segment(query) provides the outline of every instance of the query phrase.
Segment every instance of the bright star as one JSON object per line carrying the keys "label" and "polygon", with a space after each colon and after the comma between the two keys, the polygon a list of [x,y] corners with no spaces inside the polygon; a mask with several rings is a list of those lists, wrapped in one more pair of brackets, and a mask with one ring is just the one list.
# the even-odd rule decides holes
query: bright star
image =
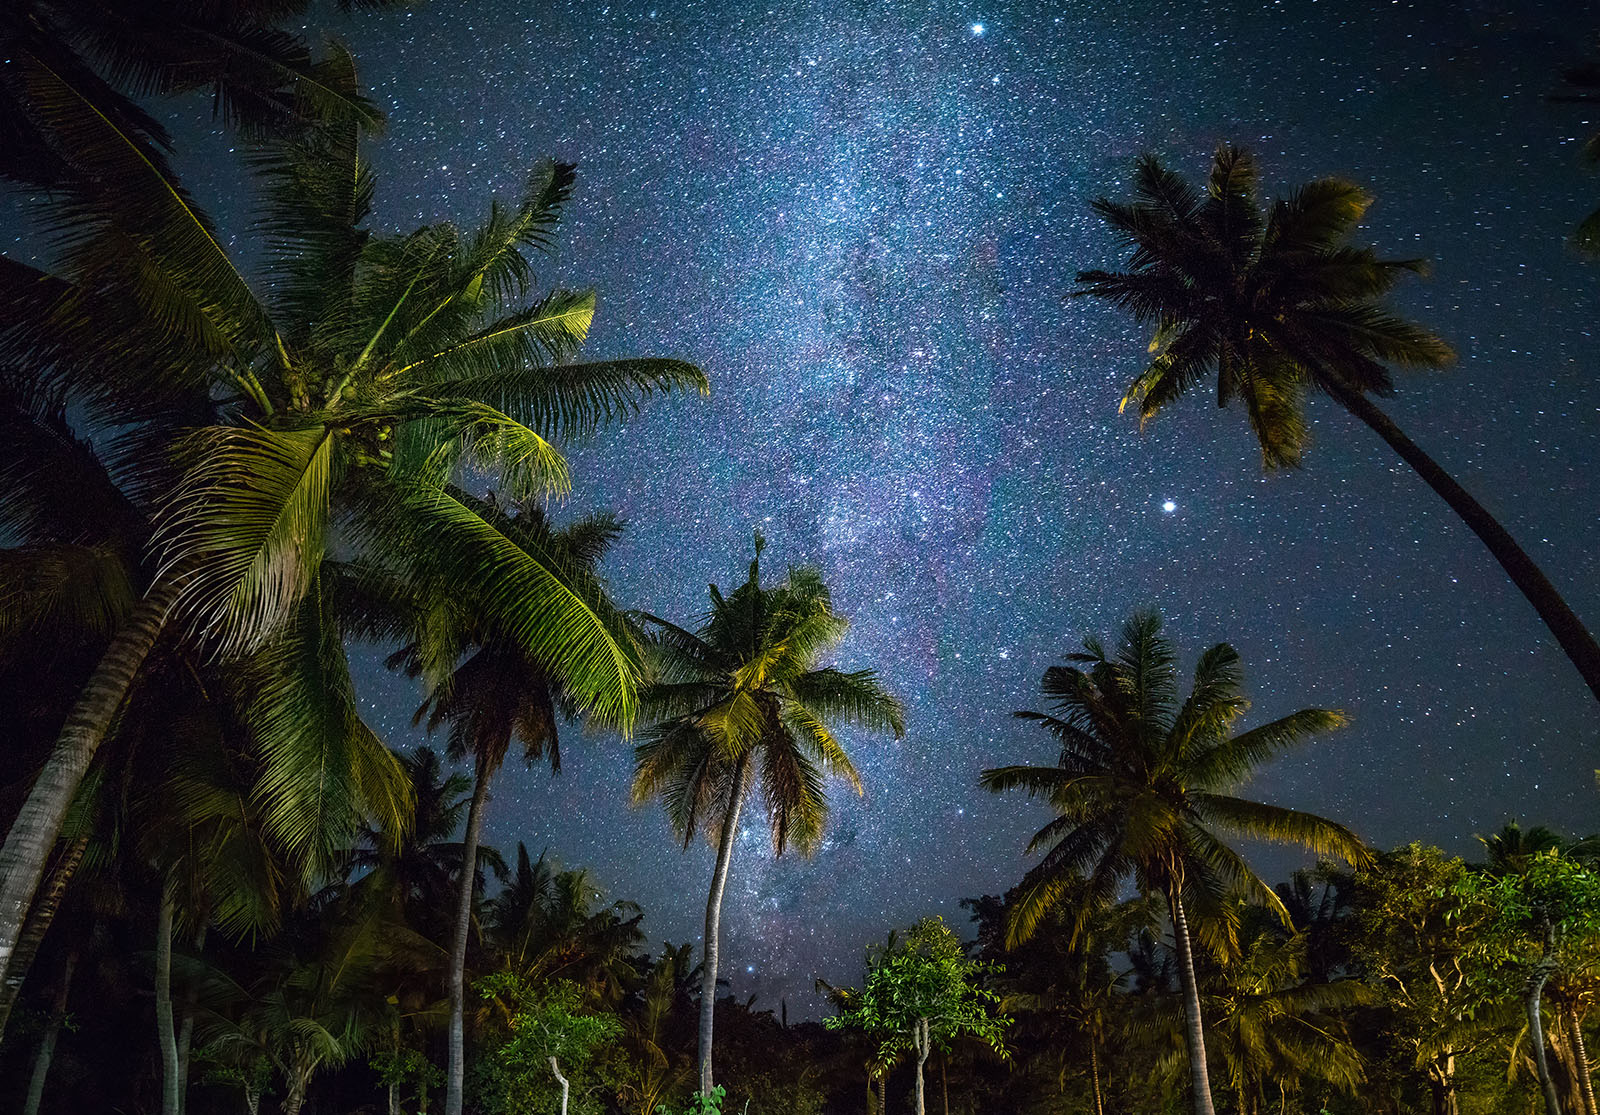
{"label": "bright star", "polygon": [[970,27],[971,34],[976,37],[981,37],[985,32],[985,27],[983,23],[979,22],[974,22]]}
{"label": "bright star", "polygon": [[1176,511],[1177,507],[1176,503],[1171,500],[1165,500],[1162,505],[1162,510],[1166,513],[1172,513]]}

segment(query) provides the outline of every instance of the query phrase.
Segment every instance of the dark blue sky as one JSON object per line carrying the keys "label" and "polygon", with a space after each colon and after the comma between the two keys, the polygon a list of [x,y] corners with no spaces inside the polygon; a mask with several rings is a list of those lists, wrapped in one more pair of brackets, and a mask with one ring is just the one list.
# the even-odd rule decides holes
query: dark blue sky
{"label": "dark blue sky", "polygon": [[[379,151],[383,215],[397,224],[475,215],[542,153],[579,162],[581,178],[557,273],[601,291],[591,352],[687,354],[712,374],[712,399],[665,405],[577,453],[575,508],[613,506],[633,524],[609,571],[623,601],[687,619],[704,609],[706,582],[736,580],[754,527],[770,536],[772,562],[818,562],[855,624],[843,660],[880,669],[912,711],[906,741],[852,740],[869,787],[864,803],[840,795],[832,837],[815,861],[772,861],[755,818],[738,846],[725,918],[735,991],[803,1001],[815,975],[853,979],[861,947],[891,927],[1015,882],[1037,811],[975,790],[976,771],[1004,761],[1051,761],[1050,747],[1007,714],[1030,703],[1040,672],[1088,631],[1111,632],[1133,606],[1158,604],[1188,651],[1227,638],[1242,650],[1260,719],[1312,703],[1347,708],[1354,725],[1262,773],[1255,794],[1338,817],[1383,846],[1421,837],[1462,850],[1512,815],[1582,831],[1600,828],[1594,786],[1600,716],[1577,675],[1475,537],[1361,425],[1316,401],[1316,446],[1303,472],[1264,478],[1241,417],[1196,398],[1142,435],[1115,407],[1144,342],[1113,312],[1060,300],[1077,268],[1115,263],[1114,247],[1084,203],[1125,189],[1133,155],[1152,148],[1197,174],[1223,138],[1255,149],[1273,191],[1323,173],[1350,176],[1377,194],[1369,235],[1387,254],[1431,256],[1435,273],[1402,293],[1405,308],[1447,336],[1463,357],[1447,375],[1406,380],[1390,412],[1508,522],[1592,623],[1600,623],[1600,386],[1593,332],[1600,273],[1564,248],[1565,231],[1600,198],[1600,181],[1578,166],[1584,113],[1543,99],[1600,25],[1575,26],[1571,5],[1374,4],[1300,1],[1250,4],[650,4],[426,4],[407,15],[359,19],[349,36],[392,126]],[[617,740],[571,745],[560,779],[517,771],[503,775],[488,826],[495,840],[549,847],[647,908],[652,937],[697,938],[711,856],[677,851],[659,814],[626,808],[630,753]],[[373,686],[374,713],[398,738],[405,720],[393,685]]]}
{"label": "dark blue sky", "polygon": [[[440,0],[340,25],[391,125],[377,151],[380,223],[396,229],[447,216],[471,223],[545,153],[580,164],[580,184],[551,279],[600,289],[593,355],[675,354],[698,360],[712,376],[713,398],[667,403],[576,452],[574,510],[615,507],[633,524],[608,571],[622,602],[690,620],[705,607],[705,583],[738,578],[755,527],[770,536],[770,564],[819,563],[855,625],[841,660],[879,669],[911,709],[907,740],[851,739],[868,786],[865,802],[839,797],[831,838],[814,861],[773,861],[754,817],[740,841],[724,921],[735,992],[806,1005],[814,976],[853,980],[862,946],[888,929],[1014,883],[1039,812],[974,788],[980,767],[1052,757],[1047,742],[1007,715],[1030,704],[1041,671],[1091,630],[1111,634],[1134,606],[1159,605],[1187,651],[1226,638],[1242,651],[1259,720],[1313,703],[1349,710],[1353,726],[1262,772],[1251,793],[1339,818],[1381,846],[1421,837],[1460,851],[1511,816],[1579,832],[1600,829],[1594,782],[1600,715],[1578,676],[1481,545],[1373,435],[1322,400],[1312,403],[1317,442],[1303,471],[1264,478],[1241,416],[1194,398],[1143,434],[1115,406],[1145,341],[1110,310],[1061,300],[1076,269],[1118,262],[1086,200],[1124,192],[1134,155],[1151,149],[1198,175],[1219,139],[1256,150],[1271,192],[1323,173],[1351,177],[1377,194],[1367,234],[1386,254],[1431,256],[1434,274],[1402,291],[1401,304],[1459,348],[1461,363],[1445,375],[1405,379],[1389,413],[1497,512],[1593,626],[1600,623],[1600,377],[1593,331],[1600,270],[1564,248],[1565,232],[1600,199],[1600,179],[1579,166],[1586,111],[1545,102],[1561,68],[1594,44],[1600,14],[1573,3],[1126,2],[1099,4],[564,4]],[[489,838],[592,866],[611,893],[643,902],[652,939],[697,940],[711,856],[678,852],[659,813],[628,809],[629,747],[599,738],[568,741],[561,777],[507,769],[490,810]],[[244,206],[222,141],[189,162],[194,181],[248,253]],[[405,743],[413,694],[374,667],[363,683],[373,721]]]}

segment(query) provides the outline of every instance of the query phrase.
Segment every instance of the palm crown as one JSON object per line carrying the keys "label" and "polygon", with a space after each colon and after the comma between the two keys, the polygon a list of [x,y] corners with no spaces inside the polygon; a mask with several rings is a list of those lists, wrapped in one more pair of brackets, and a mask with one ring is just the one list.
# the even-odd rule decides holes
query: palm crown
{"label": "palm crown", "polygon": [[1452,351],[1432,333],[1385,310],[1378,301],[1404,276],[1422,270],[1421,260],[1387,260],[1348,243],[1372,199],[1352,183],[1328,177],[1308,183],[1263,212],[1255,163],[1248,152],[1224,145],[1218,150],[1203,193],[1149,155],[1138,161],[1133,202],[1095,201],[1094,208],[1132,251],[1126,271],[1081,271],[1077,295],[1105,298],[1155,327],[1150,362],[1128,388],[1122,402],[1147,420],[1212,374],[1219,405],[1242,402],[1268,468],[1298,464],[1309,439],[1303,404],[1308,387],[1343,398],[1352,393],[1390,394],[1393,385],[1385,364],[1439,368],[1453,359]]}
{"label": "palm crown", "polygon": [[1248,709],[1238,655],[1229,644],[1217,644],[1200,656],[1190,694],[1180,702],[1174,651],[1154,613],[1143,612],[1128,620],[1115,658],[1093,637],[1064,665],[1047,669],[1041,689],[1053,706],[1050,712],[1019,711],[1016,716],[1042,725],[1061,746],[1055,767],[1011,766],[984,771],[982,784],[996,792],[1019,788],[1045,800],[1058,815],[1034,836],[1029,850],[1045,849],[1044,859],[1027,874],[1007,927],[1008,940],[1026,939],[1045,913],[1083,877],[1088,900],[1079,906],[1079,924],[1095,907],[1113,901],[1122,880],[1131,875],[1142,892],[1174,897],[1203,915],[1202,928],[1219,947],[1233,938],[1227,896],[1240,892],[1288,918],[1280,899],[1218,833],[1297,844],[1315,852],[1364,862],[1368,854],[1360,840],[1342,825],[1300,811],[1250,801],[1227,793],[1257,766],[1314,734],[1343,724],[1342,713],[1307,708],[1236,735],[1235,726]]}
{"label": "palm crown", "polygon": [[824,773],[838,774],[860,793],[860,776],[829,725],[836,720],[903,735],[903,708],[870,670],[846,672],[817,663],[844,638],[849,621],[834,611],[830,595],[816,568],[791,568],[785,583],[769,588],[760,585],[760,536],[746,582],[725,597],[714,584],[710,589],[712,609],[695,633],[649,615],[645,619],[658,630],[652,644],[657,678],[641,697],[645,715],[659,723],[646,731],[636,751],[635,801],[661,796],[672,822],[687,844],[703,827],[713,832],[722,806],[743,793],[747,778],[757,770],[777,854],[791,843],[809,854],[822,836],[828,809],[823,787]]}

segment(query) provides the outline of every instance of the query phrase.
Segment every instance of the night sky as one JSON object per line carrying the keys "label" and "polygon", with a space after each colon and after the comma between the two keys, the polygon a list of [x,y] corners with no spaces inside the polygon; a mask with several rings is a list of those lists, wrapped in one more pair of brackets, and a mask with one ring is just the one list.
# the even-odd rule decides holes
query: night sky
{"label": "night sky", "polygon": [[[848,737],[868,787],[864,802],[837,785],[831,835],[815,860],[772,859],[759,814],[746,816],[726,902],[724,958],[736,993],[810,1010],[814,976],[853,982],[866,942],[927,912],[964,924],[961,897],[1004,891],[1027,867],[1021,845],[1044,817],[1037,807],[977,790],[977,771],[1007,761],[1054,761],[1044,735],[1008,715],[1032,704],[1040,672],[1089,632],[1113,633],[1134,606],[1158,605],[1187,654],[1226,638],[1243,653],[1257,722],[1309,704],[1346,708],[1353,725],[1262,772],[1250,793],[1341,819],[1382,847],[1421,837],[1463,853],[1511,816],[1575,832],[1596,830],[1597,707],[1575,671],[1478,540],[1372,434],[1322,399],[1311,403],[1317,441],[1302,472],[1264,477],[1241,413],[1216,411],[1202,390],[1142,434],[1115,406],[1147,340],[1108,307],[1061,301],[1077,269],[1121,262],[1086,201],[1126,193],[1133,157],[1152,149],[1197,176],[1220,139],[1255,150],[1271,193],[1322,173],[1352,177],[1378,196],[1365,235],[1387,254],[1431,257],[1433,276],[1405,287],[1398,304],[1456,345],[1462,361],[1444,376],[1406,377],[1389,413],[1506,521],[1591,625],[1600,624],[1600,382],[1593,329],[1600,271],[1564,247],[1566,231],[1600,200],[1600,179],[1579,166],[1586,110],[1544,100],[1600,28],[1589,4],[1355,2],[1016,4],[564,4],[434,0],[412,10],[339,23],[391,125],[378,148],[380,225],[398,229],[446,217],[471,223],[544,153],[579,163],[580,185],[549,280],[597,286],[601,301],[589,353],[684,355],[707,368],[714,395],[663,403],[576,451],[572,512],[610,506],[631,524],[607,571],[621,602],[689,621],[706,607],[706,583],[739,580],[754,528],[769,536],[768,564],[819,563],[853,625],[840,664],[878,668],[910,709],[906,740]],[[658,809],[629,810],[629,746],[572,732],[560,777],[507,767],[490,808],[488,838],[591,866],[609,893],[643,903],[651,942],[698,940],[711,853],[678,850]],[[392,742],[409,742],[410,688],[370,665],[363,680],[372,719]],[[212,160],[195,178],[228,222],[233,168]],[[1275,876],[1298,861],[1270,853],[1256,861]]]}

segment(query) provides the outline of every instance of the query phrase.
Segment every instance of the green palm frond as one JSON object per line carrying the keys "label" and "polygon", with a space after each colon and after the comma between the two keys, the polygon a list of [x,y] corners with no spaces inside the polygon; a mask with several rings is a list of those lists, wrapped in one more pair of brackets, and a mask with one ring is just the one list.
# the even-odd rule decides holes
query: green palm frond
{"label": "green palm frond", "polygon": [[215,427],[195,432],[183,448],[192,464],[158,519],[155,540],[161,563],[160,576],[178,576],[183,586],[176,606],[193,631],[200,632],[226,656],[259,648],[290,621],[307,593],[323,555],[336,464],[334,432],[320,427],[292,431],[251,428]]}
{"label": "green palm frond", "polygon": [[74,275],[116,274],[160,327],[208,350],[221,353],[258,335],[264,320],[259,303],[221,244],[213,224],[175,177],[161,149],[164,137],[156,125],[74,60],[38,44],[17,43],[11,59],[28,99],[31,117],[50,135],[51,145],[70,165],[62,186],[66,200],[52,212]]}
{"label": "green palm frond", "polygon": [[1231,737],[1226,737],[1196,749],[1193,758],[1193,775],[1196,787],[1213,788],[1234,784],[1246,778],[1250,771],[1317,735],[1338,729],[1348,723],[1345,715],[1338,710],[1304,709]]}
{"label": "green palm frond", "polygon": [[326,875],[359,832],[369,828],[397,839],[404,833],[411,813],[410,788],[402,766],[359,717],[339,627],[325,612],[321,592],[311,592],[297,612],[294,623],[270,647],[241,663],[240,676],[245,697],[244,714],[264,763],[251,796],[266,832],[288,853],[310,883]]}
{"label": "green palm frond", "polygon": [[139,599],[125,557],[109,546],[54,543],[0,549],[0,647],[27,636],[45,636],[59,643],[97,643],[110,637],[132,611]]}
{"label": "green palm frond", "polygon": [[702,370],[683,361],[658,359],[627,359],[614,361],[509,368],[431,384],[418,390],[429,399],[478,401],[491,405],[525,424],[559,438],[581,437],[592,433],[598,426],[633,415],[652,394],[666,394],[674,390],[692,390],[702,395],[709,394],[708,382]]}
{"label": "green palm frond", "polygon": [[1354,833],[1344,826],[1314,815],[1295,810],[1225,795],[1197,792],[1189,796],[1198,814],[1210,823],[1250,838],[1295,845],[1322,856],[1342,858],[1356,867],[1366,866],[1372,862],[1372,852]]}
{"label": "green palm frond", "polygon": [[782,714],[784,724],[816,763],[827,772],[843,777],[859,796],[864,795],[864,785],[854,764],[822,719],[808,708],[791,701],[786,705]]}
{"label": "green palm frond", "polygon": [[498,527],[454,490],[419,488],[392,501],[364,506],[350,523],[353,532],[370,552],[405,554],[407,566],[420,585],[441,596],[455,593],[472,600],[484,623],[553,674],[582,709],[602,724],[630,731],[637,704],[637,684],[641,669],[639,652],[622,617],[588,577],[535,540]]}

